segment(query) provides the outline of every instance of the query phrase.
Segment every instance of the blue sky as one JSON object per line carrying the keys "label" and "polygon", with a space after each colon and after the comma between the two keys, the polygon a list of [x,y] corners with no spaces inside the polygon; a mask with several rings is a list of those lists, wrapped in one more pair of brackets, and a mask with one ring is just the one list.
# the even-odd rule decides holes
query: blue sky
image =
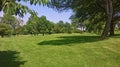
{"label": "blue sky", "polygon": [[0,17],[4,16],[3,15],[3,11],[0,12]]}
{"label": "blue sky", "polygon": [[[65,22],[71,22],[69,18],[72,14],[72,10],[64,11],[60,13],[53,9],[49,8],[45,6],[44,7],[42,6],[37,5],[35,6],[36,5],[31,5],[27,2],[28,3],[22,2],[20,3],[27,6],[31,9],[34,10],[38,13],[38,16],[42,16],[42,15],[46,16],[47,19],[56,23],[57,22],[61,20]],[[27,21],[30,15],[31,14],[26,14],[23,19],[25,23]],[[0,12],[0,16],[4,15],[3,14],[3,12]]]}
{"label": "blue sky", "polygon": [[[63,20],[65,22],[71,22],[69,18],[72,14],[72,10],[64,11],[60,13],[53,9],[49,8],[45,6],[44,7],[42,6],[37,5],[35,6],[36,5],[31,5],[28,3],[21,2],[21,4],[28,6],[29,8],[35,10],[38,14],[38,16],[42,16],[42,15],[46,16],[47,19],[56,23],[57,22],[61,20]],[[25,16],[23,19],[25,22],[27,21],[29,16],[31,15],[28,14],[26,15]]]}

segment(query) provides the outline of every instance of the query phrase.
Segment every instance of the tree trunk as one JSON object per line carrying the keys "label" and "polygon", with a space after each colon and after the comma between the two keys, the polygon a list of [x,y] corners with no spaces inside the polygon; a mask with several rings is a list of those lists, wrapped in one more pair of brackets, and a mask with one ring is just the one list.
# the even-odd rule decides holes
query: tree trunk
{"label": "tree trunk", "polygon": [[110,36],[113,36],[115,34],[114,31],[115,27],[115,23],[113,22],[111,22],[110,29]]}
{"label": "tree trunk", "polygon": [[5,35],[1,35],[2,39],[4,36]]}
{"label": "tree trunk", "polygon": [[113,10],[112,1],[110,0],[105,0],[106,4],[106,13],[107,17],[105,26],[101,36],[101,39],[105,39],[107,36],[109,32],[112,19]]}
{"label": "tree trunk", "polygon": [[45,33],[43,31],[43,37]]}

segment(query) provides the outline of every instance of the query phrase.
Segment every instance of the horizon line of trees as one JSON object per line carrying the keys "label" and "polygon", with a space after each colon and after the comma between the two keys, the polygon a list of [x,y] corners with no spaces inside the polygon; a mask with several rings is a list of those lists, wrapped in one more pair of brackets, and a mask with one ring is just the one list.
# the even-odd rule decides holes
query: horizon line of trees
{"label": "horizon line of trees", "polygon": [[21,30],[22,32],[19,34],[29,35],[27,34],[35,35],[42,34],[44,36],[46,34],[51,34],[66,33],[70,34],[73,33],[80,33],[84,31],[86,30],[84,30],[76,29],[79,27],[80,29],[80,25],[72,23],[67,22],[63,22],[61,19],[59,22],[55,23],[50,21],[46,19],[46,16],[43,16],[39,17],[35,14],[37,13],[34,14],[30,16],[28,21],[26,22],[26,26],[25,24]]}
{"label": "horizon line of trees", "polygon": [[80,33],[84,30],[77,29],[80,28],[81,25],[79,24],[72,23],[60,21],[57,23],[52,22],[46,19],[46,16],[44,16],[38,17],[36,13],[32,14],[29,18],[29,20],[25,23],[27,24],[23,25],[23,20],[21,18],[17,18],[16,16],[4,14],[4,16],[0,18],[0,35],[1,37],[15,35],[37,35],[42,34],[44,36],[46,34],[51,34],[58,33],[56,34],[61,33],[70,33],[68,34],[73,33]]}
{"label": "horizon line of trees", "polygon": [[[70,33],[68,34],[75,33],[90,32],[92,33],[101,34],[102,30],[103,30],[103,26],[102,24],[95,27],[96,26],[91,26],[91,29],[89,26],[89,22],[91,21],[85,21],[87,22],[83,23],[78,22],[78,19],[72,19],[72,23],[71,23],[60,21],[57,23],[52,22],[46,19],[46,16],[44,16],[38,17],[36,13],[35,13],[31,15],[25,25],[23,25],[23,20],[20,18],[15,17],[17,16],[12,15],[8,15],[6,14],[2,17],[0,17],[0,35],[1,37],[15,35],[33,35],[35,36],[41,34],[44,36],[46,34],[51,34],[66,33]],[[117,29],[115,30],[120,30],[120,23],[117,23],[115,28]],[[100,26],[99,28],[97,27]]]}

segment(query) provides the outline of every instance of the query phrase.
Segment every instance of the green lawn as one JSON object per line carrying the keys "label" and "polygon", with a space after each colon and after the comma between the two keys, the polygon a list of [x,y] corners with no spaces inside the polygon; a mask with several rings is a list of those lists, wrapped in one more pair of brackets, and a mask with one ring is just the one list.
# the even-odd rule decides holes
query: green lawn
{"label": "green lawn", "polygon": [[97,35],[93,34],[89,34],[85,33],[87,34],[55,34],[43,36],[19,36],[7,38],[0,38],[0,67],[120,67],[120,36],[118,35],[119,36],[110,37],[109,39],[101,41]]}

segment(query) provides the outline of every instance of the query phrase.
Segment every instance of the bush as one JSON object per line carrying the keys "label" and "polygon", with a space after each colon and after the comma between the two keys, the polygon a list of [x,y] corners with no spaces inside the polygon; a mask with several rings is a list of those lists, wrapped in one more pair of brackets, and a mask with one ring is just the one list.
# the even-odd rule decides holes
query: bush
{"label": "bush", "polygon": [[0,24],[0,36],[2,37],[6,36],[10,36],[12,31],[9,25],[7,24]]}

